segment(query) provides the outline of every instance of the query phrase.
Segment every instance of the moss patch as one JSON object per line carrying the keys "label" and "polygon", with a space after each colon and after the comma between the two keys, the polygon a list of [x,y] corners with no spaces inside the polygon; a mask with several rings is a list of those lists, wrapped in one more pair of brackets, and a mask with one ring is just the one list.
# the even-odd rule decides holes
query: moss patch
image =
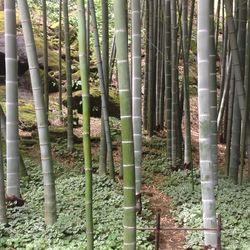
{"label": "moss patch", "polygon": [[27,102],[22,100],[19,100],[19,120],[23,123],[28,126],[31,126],[35,124],[36,122],[35,110],[33,104]]}
{"label": "moss patch", "polygon": [[[33,126],[36,122],[35,111],[34,106],[32,103],[28,103],[27,100],[25,100],[21,98],[19,98],[19,120],[23,123],[28,126]],[[6,100],[5,95],[5,86],[0,86],[0,103],[4,111],[5,112],[6,112],[6,108],[5,101]]]}
{"label": "moss patch", "polygon": [[0,86],[0,101],[1,99],[0,103],[3,104],[5,101],[6,100],[5,95],[5,86]]}
{"label": "moss patch", "polygon": [[[59,70],[58,66],[58,54],[57,52],[50,49],[48,49],[48,62],[49,68],[50,70],[55,71]],[[43,41],[41,37],[35,37],[35,41],[37,52],[39,58],[42,58],[44,53],[43,52]],[[63,61],[62,64],[63,70],[65,70],[65,65]],[[51,47],[49,43],[49,48]],[[50,41],[47,42],[50,43]]]}

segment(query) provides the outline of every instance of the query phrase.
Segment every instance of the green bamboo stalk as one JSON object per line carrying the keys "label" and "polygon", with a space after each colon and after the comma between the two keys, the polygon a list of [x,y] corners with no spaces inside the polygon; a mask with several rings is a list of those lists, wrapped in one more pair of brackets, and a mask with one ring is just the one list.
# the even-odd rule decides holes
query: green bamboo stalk
{"label": "green bamboo stalk", "polygon": [[94,31],[95,49],[97,60],[98,71],[100,83],[102,106],[103,117],[105,129],[107,148],[108,155],[107,157],[109,173],[110,178],[114,179],[115,174],[114,170],[114,166],[112,152],[112,144],[111,140],[110,129],[108,111],[108,102],[106,93],[107,93],[105,80],[103,70],[102,60],[99,41],[99,33],[98,33],[96,17],[94,1],[93,0],[89,0],[89,5],[91,14],[93,33]]}
{"label": "green bamboo stalk", "polygon": [[189,91],[189,50],[188,45],[189,47],[188,26],[188,0],[182,0],[182,28],[183,45],[184,67],[184,107],[185,121],[184,119],[185,125],[185,138],[184,143],[185,141],[184,152],[184,164],[191,167],[192,170],[192,152],[191,137],[191,133],[190,112]]}
{"label": "green bamboo stalk", "polygon": [[[3,159],[3,155],[2,138],[2,133],[0,128],[0,225],[1,224],[6,224],[7,222],[6,209],[5,194],[4,177],[4,172]],[[0,120],[0,126],[1,128],[1,118]],[[8,1],[10,0],[6,0]]]}
{"label": "green bamboo stalk", "polygon": [[109,66],[109,84],[113,83],[112,82],[113,70],[115,63],[116,50],[115,39],[115,34],[112,39],[111,51],[110,55]]}
{"label": "green bamboo stalk", "polygon": [[172,112],[171,117],[171,128],[172,136],[171,134],[172,140],[172,168],[175,169],[177,168],[178,159],[177,152],[177,145],[178,141],[177,137],[178,129],[178,113],[177,115],[178,109],[178,99],[179,97],[177,87],[178,89],[178,84],[177,77],[178,79],[177,70],[177,24],[176,1],[171,0],[170,2],[171,14],[171,80],[172,100],[172,104],[171,108]]}
{"label": "green bamboo stalk", "polygon": [[170,0],[166,0],[165,11],[165,41],[166,39],[165,46],[165,83],[166,111],[166,116],[167,136],[167,157],[169,162],[172,162],[172,130],[171,126],[172,126],[171,120],[172,106],[172,101],[171,80],[171,65],[170,61],[171,53],[171,37],[170,22],[171,24],[170,15]]}
{"label": "green bamboo stalk", "polygon": [[243,118],[242,125],[240,149],[240,167],[239,165],[240,173],[240,177],[239,181],[241,185],[243,181],[243,172],[245,160],[246,145],[246,141],[247,133],[249,133],[249,131],[247,131],[247,129],[249,122],[249,102],[250,104],[249,97],[250,92],[249,83],[249,70],[250,50],[250,8],[249,10],[250,4],[250,0],[248,0],[247,4],[245,7],[247,10],[247,16],[248,24],[247,28],[246,45],[245,69],[245,75],[244,82],[246,94],[245,113]]}
{"label": "green bamboo stalk", "polygon": [[131,2],[132,22],[132,111],[133,131],[134,145],[135,167],[135,178],[136,188],[137,206],[138,210],[141,210],[141,172],[142,150],[142,135],[141,126],[142,122],[141,107],[142,107],[141,100],[141,22],[140,18],[141,12],[140,7],[140,0],[135,0]]}
{"label": "green bamboo stalk", "polygon": [[227,127],[226,141],[227,145],[226,146],[225,159],[226,175],[229,176],[230,157],[231,142],[232,134],[232,126],[233,110],[233,106],[235,94],[235,86],[234,73],[232,69],[230,76],[230,86],[229,97],[228,108]]}
{"label": "green bamboo stalk", "polygon": [[91,15],[90,11],[90,7],[89,0],[85,1],[87,2],[86,5],[86,16],[85,14],[86,20],[86,29],[87,33],[86,34],[87,50],[87,57],[89,58],[88,60],[88,64],[90,60],[90,15]]}
{"label": "green bamboo stalk", "polygon": [[240,0],[239,3],[239,12],[238,29],[237,40],[238,44],[240,60],[241,64],[241,68],[242,74],[243,79],[244,79],[245,71],[245,64],[246,38],[246,32],[247,14],[247,1],[245,0]]}
{"label": "green bamboo stalk", "polygon": [[33,31],[30,17],[29,8],[26,0],[18,0],[19,9],[21,22],[23,30],[26,50],[29,65],[32,87],[34,99],[39,138],[40,146],[42,167],[43,173],[44,190],[45,210],[45,223],[48,225],[54,224],[57,218],[56,213],[56,196],[54,178],[53,166],[52,161],[51,148],[49,139],[48,126],[48,122],[46,114],[45,105],[43,95],[43,91],[42,84],[39,72],[39,68],[35,44]]}
{"label": "green bamboo stalk", "polygon": [[[164,78],[165,80],[164,71],[164,48],[165,32],[161,32],[160,40],[160,44],[161,58],[159,68],[159,78],[160,82],[159,87],[159,115],[158,113],[159,118],[158,119],[159,129],[162,130],[164,129],[164,122],[165,98],[165,87]],[[160,30],[164,31],[165,29],[163,19],[163,15],[162,10],[164,7],[163,3],[162,5],[161,14],[161,21]]]}
{"label": "green bamboo stalk", "polygon": [[[238,98],[235,98],[234,109],[233,114],[232,135],[231,146],[229,175],[233,180],[236,185],[238,182],[238,178],[240,159],[240,150],[241,124],[241,118],[244,119],[244,116],[241,117],[240,112],[239,102]],[[239,50],[239,56],[241,71],[241,76],[244,77],[245,52],[246,30],[246,12],[247,6],[241,1],[239,1],[239,14],[238,29],[237,42]],[[245,111],[245,106],[244,108],[244,113]]]}
{"label": "green bamboo stalk", "polygon": [[[234,21],[232,14],[232,4],[229,0],[225,0],[225,6],[226,10],[227,22],[229,33],[230,47],[232,52],[232,56],[234,68],[237,93],[237,94],[239,105],[241,118],[245,117],[244,116],[245,110],[245,93],[243,81],[243,72],[241,67],[241,63],[239,53],[236,36],[236,29]],[[250,162],[250,133],[248,133],[247,136],[247,149],[248,155],[247,153],[248,158],[248,162]],[[249,131],[249,122],[247,126],[247,130]],[[249,165],[249,170],[250,168],[250,163]]]}
{"label": "green bamboo stalk", "polygon": [[16,28],[16,8],[14,0],[5,1],[5,7],[4,11],[5,15],[5,54],[6,76],[6,149],[7,171],[7,185],[6,192],[8,196],[14,196],[20,199],[20,186],[19,153],[19,149],[18,110],[18,80],[17,57]]}
{"label": "green bamboo stalk", "polygon": [[156,0],[158,1],[157,8],[157,29],[156,34],[157,38],[155,46],[156,46],[156,70],[155,75],[156,75],[155,79],[156,91],[155,96],[156,94],[155,113],[155,124],[157,129],[159,129],[160,125],[159,122],[160,116],[159,118],[160,110],[160,94],[161,76],[161,67],[162,59],[161,42],[162,32],[159,32],[161,23],[161,2],[160,0]]}
{"label": "green bamboo stalk", "polygon": [[148,94],[149,76],[149,2],[150,1],[146,0],[146,4],[145,9],[146,7],[145,14],[145,31],[146,29],[145,39],[146,49],[145,47],[146,53],[145,59],[144,76],[144,91],[143,110],[143,129],[146,130],[147,130],[147,117],[148,99]]}
{"label": "green bamboo stalk", "polygon": [[218,152],[217,145],[218,141],[217,140],[218,136],[217,129],[217,90],[216,69],[216,53],[214,31],[214,0],[210,0],[209,19],[210,19],[209,42],[209,55],[210,77],[210,109],[211,115],[210,113],[211,125],[211,146],[212,146],[211,150],[213,169],[213,180],[215,185],[219,184],[218,183],[218,156],[217,150]]}
{"label": "green bamboo stalk", "polygon": [[[198,68],[198,98],[199,120],[199,142],[200,160],[201,182],[203,217],[203,224],[205,228],[216,228],[216,211],[214,190],[213,173],[211,150],[211,135],[210,110],[210,80],[209,73],[210,69],[209,64],[209,26],[209,0],[198,0],[198,28],[197,32]],[[204,231],[205,241],[205,246],[217,247],[217,232],[211,231]]]}
{"label": "green bamboo stalk", "polygon": [[[230,155],[229,174],[230,177],[236,185],[238,182],[238,174],[240,159],[239,160],[240,152],[240,143],[241,123],[241,119],[239,107],[239,104],[237,96],[234,97],[233,112],[232,130],[231,147]],[[236,93],[237,89],[236,91],[235,89],[235,95]]]}
{"label": "green bamboo stalk", "polygon": [[59,106],[59,115],[61,122],[63,119],[62,102],[62,0],[59,0],[59,30],[58,34],[59,38],[59,50],[58,54],[59,68],[59,78],[58,82],[59,92],[59,98],[58,102]]}
{"label": "green bamboo stalk", "polygon": [[67,96],[67,147],[70,152],[74,151],[73,150],[73,116],[72,95],[72,80],[71,63],[72,65],[71,59],[70,46],[69,29],[68,8],[68,0],[63,0],[63,4],[64,24],[64,32],[65,46],[66,62],[66,66]]}
{"label": "green bamboo stalk", "polygon": [[189,32],[188,37],[189,37],[188,40],[188,52],[190,51],[191,47],[192,36],[193,28],[194,13],[195,11],[195,0],[192,0],[190,10],[189,22],[188,31]]}
{"label": "green bamboo stalk", "polygon": [[[229,47],[228,36],[228,30],[226,26],[226,29],[224,29],[225,34],[223,34],[223,46],[222,50],[223,50],[222,54],[221,71],[220,91],[219,104],[220,107],[221,105],[222,98],[224,91],[224,86],[226,82],[226,76],[228,80],[230,78],[230,74],[226,74],[226,66],[228,59],[229,52],[228,54]],[[231,63],[232,65],[232,57],[230,53]],[[219,130],[219,125],[218,127],[218,132]],[[217,123],[218,125],[218,122]]]}
{"label": "green bamboo stalk", "polygon": [[231,1],[227,0],[225,0],[226,16],[227,23],[229,35],[230,47],[232,55],[233,67],[235,78],[236,83],[235,83],[237,91],[237,96],[239,100],[239,103],[241,115],[243,118],[244,110],[245,98],[245,94],[243,80],[241,67],[239,51],[237,42],[236,29],[233,16],[232,15],[232,5]]}
{"label": "green bamboo stalk", "polygon": [[128,40],[127,23],[126,14],[127,4],[126,0],[115,0],[114,3],[115,27],[117,51],[117,59],[119,87],[121,121],[122,141],[122,160],[124,175],[124,219],[123,223],[124,229],[124,239],[123,250],[136,250],[136,211],[135,207],[136,203],[135,194],[135,178],[133,137],[131,97],[130,82],[128,58]]}
{"label": "green bamboo stalk", "polygon": [[[218,51],[218,46],[219,34],[220,24],[220,20],[221,4],[221,0],[218,0],[217,4],[216,19],[217,19],[216,24],[215,39],[215,50],[217,56],[218,52],[217,54]],[[222,7],[223,9],[223,4]]]}
{"label": "green bamboo stalk", "polygon": [[43,54],[44,72],[44,83],[43,81],[44,87],[44,96],[46,108],[47,114],[48,116],[49,105],[49,101],[48,80],[48,48],[47,29],[47,7],[46,0],[44,0],[42,1],[43,13]]}
{"label": "green bamboo stalk", "polygon": [[79,34],[78,32],[79,40],[79,49],[80,71],[81,75],[82,95],[83,119],[83,149],[84,153],[85,173],[85,195],[86,217],[87,239],[87,249],[90,250],[94,249],[93,230],[93,222],[92,199],[92,171],[91,152],[90,129],[90,103],[89,80],[89,70],[88,65],[89,65],[88,61],[89,59],[87,55],[86,30],[86,24],[85,9],[84,0],[78,0],[78,16]]}
{"label": "green bamboo stalk", "polygon": [[147,123],[148,121],[147,127],[148,133],[150,137],[152,136],[154,131],[155,125],[155,56],[156,52],[155,47],[155,36],[156,24],[157,10],[157,5],[155,1],[149,0],[149,64],[148,75],[149,73],[148,80],[149,78],[148,85],[148,89],[147,100],[148,104],[147,111]]}
{"label": "green bamboo stalk", "polygon": [[226,103],[228,99],[229,87],[230,87],[229,85],[231,73],[232,67],[232,59],[231,54],[230,56],[227,69],[225,82],[224,87],[222,92],[223,92],[220,103],[220,105],[218,113],[217,123],[218,131],[220,128],[222,123],[224,112],[226,107]]}
{"label": "green bamboo stalk", "polygon": [[[108,5],[108,0],[102,0],[102,57],[103,73],[105,81],[106,87],[105,85],[107,99],[108,99],[109,77],[109,26]],[[107,154],[107,146],[105,134],[105,128],[103,115],[102,113],[101,126],[101,136],[100,147],[99,168],[99,174],[103,175],[106,174]]]}
{"label": "green bamboo stalk", "polygon": [[[0,112],[1,128],[1,132],[2,136],[5,140],[6,142],[6,117],[1,105],[0,106]],[[20,166],[19,168],[20,170],[20,176],[23,177],[27,177],[28,175],[27,169],[26,169],[23,158],[20,152],[19,151],[20,164],[19,162]]]}

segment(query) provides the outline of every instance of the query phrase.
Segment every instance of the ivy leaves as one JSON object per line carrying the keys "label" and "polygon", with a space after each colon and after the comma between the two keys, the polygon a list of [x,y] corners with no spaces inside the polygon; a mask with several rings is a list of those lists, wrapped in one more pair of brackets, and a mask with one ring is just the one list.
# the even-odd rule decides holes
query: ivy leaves
{"label": "ivy leaves", "polygon": [[[29,182],[25,181],[22,182],[22,190],[23,196],[27,203],[22,207],[16,207],[8,210],[9,227],[0,226],[0,249],[85,249],[86,245],[85,206],[84,196],[85,184],[84,177],[75,171],[70,172],[68,168],[63,168],[59,165],[55,163],[55,171],[60,172],[56,181],[57,193],[58,220],[55,225],[46,227],[44,223],[43,214],[43,190],[41,174],[38,165],[31,161],[27,161],[26,165],[31,176]],[[123,231],[122,221],[123,217],[123,193],[122,188],[108,178],[93,175],[94,192],[93,197],[94,219],[94,229],[95,249],[105,250],[116,249],[120,249],[122,244],[123,239],[122,235]],[[147,232],[138,232],[138,249],[153,249],[153,245],[149,238],[150,234]],[[138,227],[144,227],[150,224],[151,213],[148,209],[144,209],[144,218],[138,218]],[[143,203],[147,206],[147,200]]]}
{"label": "ivy leaves", "polygon": [[[249,198],[250,189],[250,185],[236,186],[230,180],[224,179],[220,179],[218,188],[216,193],[217,203],[217,214],[220,214],[222,218],[222,226],[224,229],[222,232],[222,248],[230,250],[245,250],[250,248],[250,231],[249,227],[250,221],[250,196]],[[171,196],[173,205],[172,212],[178,223],[179,224],[195,228],[198,227],[202,227],[202,216],[201,199],[199,179],[199,173],[195,172],[195,188],[193,193],[191,184],[191,173],[188,171],[173,172],[170,177],[166,178],[161,187],[164,192]],[[191,247],[193,249],[199,249],[203,245],[202,238],[203,236],[201,232],[192,232],[187,234],[187,247]]]}

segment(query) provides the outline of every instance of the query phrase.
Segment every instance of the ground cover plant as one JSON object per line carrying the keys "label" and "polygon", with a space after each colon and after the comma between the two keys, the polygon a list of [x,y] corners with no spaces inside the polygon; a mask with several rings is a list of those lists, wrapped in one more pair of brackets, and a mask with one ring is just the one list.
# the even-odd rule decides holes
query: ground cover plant
{"label": "ground cover plant", "polygon": [[[250,150],[249,115],[250,75],[250,0],[131,0],[0,0],[0,196],[0,249],[115,249],[134,250],[153,249],[155,217],[160,214],[162,228],[173,228],[186,226],[212,229],[201,232],[180,230],[161,230],[159,248],[164,250],[229,249],[250,249],[249,217]],[[223,221],[222,248],[218,239],[216,218],[220,214]]]}
{"label": "ground cover plant", "polygon": [[[58,220],[53,226],[45,226],[43,215],[43,185],[39,166],[36,162],[27,159],[25,162],[30,175],[29,181],[24,179],[21,184],[23,197],[25,201],[25,205],[21,207],[8,208],[8,217],[9,221],[7,226],[0,225],[0,249],[70,249],[84,249],[86,245],[85,217],[84,219],[85,208],[83,199],[85,188],[85,177],[81,174],[80,169],[70,169],[65,166],[56,164],[55,169],[57,192],[57,198]],[[96,243],[94,248],[102,250],[120,249],[122,242],[122,220],[123,216],[122,203],[123,199],[121,187],[106,177],[101,177],[95,174],[93,177],[94,192],[93,196],[94,224],[95,232],[94,239]],[[138,242],[138,249],[154,249],[151,242],[152,236],[146,232],[138,232],[137,238]],[[144,209],[142,215],[138,217],[138,226],[144,227],[152,224],[152,214],[149,209]],[[148,201],[144,200],[145,207],[147,207]]]}
{"label": "ground cover plant", "polygon": [[[217,207],[217,214],[221,215],[223,231],[222,232],[222,249],[233,250],[246,250],[250,248],[250,231],[249,227],[250,221],[250,200],[249,202],[250,185],[246,184],[241,186],[237,186],[232,183],[232,181],[225,178],[219,178],[219,187],[216,191]],[[191,184],[192,180],[190,171],[178,171],[165,178],[161,185],[161,190],[171,197],[172,201],[172,213],[180,226],[186,226],[196,228],[202,227],[202,212],[200,198],[201,200],[200,176],[198,171],[195,172],[195,181],[194,190],[192,190],[192,186]],[[186,246],[195,249],[200,249],[202,245],[203,239],[201,232],[189,232],[187,235],[187,241]]]}

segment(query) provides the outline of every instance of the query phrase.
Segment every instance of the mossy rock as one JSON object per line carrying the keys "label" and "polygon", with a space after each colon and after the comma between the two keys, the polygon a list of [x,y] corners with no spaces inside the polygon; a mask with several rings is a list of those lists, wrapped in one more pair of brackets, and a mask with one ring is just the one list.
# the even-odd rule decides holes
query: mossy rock
{"label": "mossy rock", "polygon": [[[17,50],[19,60],[18,63],[18,72],[20,79],[28,70],[28,64],[25,45],[23,35],[18,32],[17,35],[17,40],[18,52]],[[59,71],[59,61],[57,47],[55,46],[56,42],[54,37],[50,36],[48,40],[48,64],[49,72]],[[43,65],[44,56],[43,47],[43,39],[40,28],[35,24],[33,28],[34,30],[36,47],[38,59],[40,69],[43,71],[44,66]],[[0,64],[2,69],[5,69],[5,63],[4,65],[5,58],[4,53],[5,55],[4,42],[4,12],[0,10],[0,53],[3,53],[3,56],[0,57]],[[53,74],[50,73],[49,78],[49,89],[53,92],[58,90],[58,87],[56,85],[58,78],[53,77]],[[22,85],[24,85],[26,89],[31,89],[30,85],[30,79],[26,74],[25,79],[21,79]],[[62,75],[65,76],[65,62],[66,61],[62,60]],[[17,29],[19,26],[22,27],[20,21],[17,14]],[[0,73],[5,76],[5,71]]]}
{"label": "mossy rock", "polygon": [[[0,11],[0,32],[4,32],[4,11]],[[21,26],[20,18],[19,17],[18,12],[16,15],[16,26],[19,27]]]}
{"label": "mossy rock", "polygon": [[[49,133],[50,141],[52,142],[56,142],[60,137],[60,141],[62,139],[66,140],[67,138],[67,128],[62,126],[49,126]],[[82,138],[79,138],[75,135],[73,135],[73,139],[75,143],[82,143]]]}
{"label": "mossy rock", "polygon": [[20,143],[26,147],[32,147],[38,143],[38,141],[34,139],[27,139],[21,138]]}
{"label": "mossy rock", "polygon": [[[90,113],[91,117],[96,117],[100,118],[101,116],[101,93],[97,86],[91,86],[90,91],[90,103],[91,109]],[[120,117],[119,98],[117,91],[110,87],[109,92],[109,107],[108,105],[109,112],[109,116],[118,118]],[[73,93],[73,109],[78,111],[78,113],[82,114],[82,94],[81,90],[80,90]],[[67,105],[67,100],[65,95],[63,99],[63,103],[66,107]]]}
{"label": "mossy rock", "polygon": [[[19,97],[19,115],[20,127],[25,129],[27,130],[31,130],[35,128],[36,126],[36,119],[34,105],[23,98],[25,97],[21,97],[20,99]],[[0,103],[4,111],[5,112],[6,112],[6,108],[5,101],[6,100],[5,95],[5,86],[0,86]]]}

